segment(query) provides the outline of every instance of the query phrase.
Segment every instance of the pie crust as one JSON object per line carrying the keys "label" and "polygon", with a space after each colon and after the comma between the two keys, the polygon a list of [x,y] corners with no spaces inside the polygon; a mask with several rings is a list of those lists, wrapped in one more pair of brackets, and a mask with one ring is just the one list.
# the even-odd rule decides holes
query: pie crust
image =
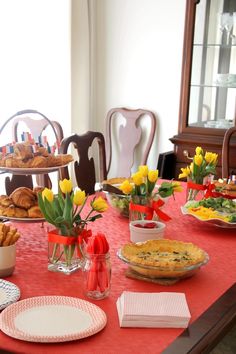
{"label": "pie crust", "polygon": [[121,254],[129,264],[131,268],[139,273],[147,276],[170,277],[176,277],[183,276],[197,268],[207,261],[207,254],[197,246],[192,243],[188,243],[180,241],[164,239],[158,240],[151,240],[141,243],[131,243],[124,245],[121,249]]}
{"label": "pie crust", "polygon": [[125,180],[129,180],[127,181],[132,182],[132,178],[130,177],[114,177],[116,178],[111,178],[103,181],[102,184],[122,184]]}

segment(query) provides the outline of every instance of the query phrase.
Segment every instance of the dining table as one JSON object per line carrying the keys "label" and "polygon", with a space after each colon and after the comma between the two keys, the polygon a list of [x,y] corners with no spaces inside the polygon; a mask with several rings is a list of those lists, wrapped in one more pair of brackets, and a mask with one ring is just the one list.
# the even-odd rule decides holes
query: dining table
{"label": "dining table", "polygon": [[[0,331],[0,351],[4,353],[23,353],[27,354],[52,353],[93,353],[97,354],[140,353],[164,353],[168,354],[201,353],[209,352],[219,340],[236,321],[236,229],[217,226],[211,223],[199,220],[189,215],[183,215],[181,208],[186,202],[186,183],[182,181],[183,191],[175,194],[162,206],[162,210],[171,218],[166,224],[164,238],[193,243],[205,251],[209,256],[209,261],[197,271],[194,275],[171,284],[156,283],[129,277],[127,273],[128,266],[117,257],[117,252],[122,246],[130,241],[129,218],[120,216],[115,209],[110,206],[107,211],[103,213],[103,217],[88,225],[94,234],[100,232],[104,233],[109,243],[112,269],[110,295],[102,300],[93,300],[85,296],[83,285],[83,275],[81,269],[69,275],[48,271],[48,242],[47,237],[48,229],[53,227],[49,224],[31,223],[11,221],[21,234],[16,250],[16,266],[13,274],[4,279],[13,283],[19,287],[21,294],[20,300],[42,296],[64,296],[82,299],[94,304],[102,309],[107,317],[107,322],[105,327],[97,333],[82,339],[65,342],[45,343],[25,341],[14,338]],[[176,292],[185,294],[191,317],[188,328],[120,328],[116,304],[117,300],[124,291],[152,293],[167,292]],[[105,196],[104,192],[98,192],[98,196]]]}

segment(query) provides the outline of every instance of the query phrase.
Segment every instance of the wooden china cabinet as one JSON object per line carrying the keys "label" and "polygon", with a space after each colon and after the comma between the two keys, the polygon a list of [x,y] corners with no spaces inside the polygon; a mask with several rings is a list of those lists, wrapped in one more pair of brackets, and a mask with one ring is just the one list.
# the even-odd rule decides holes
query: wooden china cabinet
{"label": "wooden china cabinet", "polygon": [[[174,177],[177,178],[181,167],[185,167],[190,162],[189,158],[193,156],[195,151],[195,146],[201,146],[205,150],[218,153],[219,157],[217,171],[218,177],[221,177],[221,152],[223,139],[225,131],[236,124],[236,0],[186,0],[185,34],[184,39],[181,91],[178,134],[169,139],[174,145],[174,152],[176,163]],[[230,157],[230,169],[236,173],[236,137],[231,138]]]}

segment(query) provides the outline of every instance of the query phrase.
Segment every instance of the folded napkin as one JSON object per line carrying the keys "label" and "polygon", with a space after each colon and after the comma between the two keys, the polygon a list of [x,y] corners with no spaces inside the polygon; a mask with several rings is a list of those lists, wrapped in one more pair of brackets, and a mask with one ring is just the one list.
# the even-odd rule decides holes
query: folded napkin
{"label": "folded napkin", "polygon": [[167,292],[155,293],[141,293],[124,291],[117,301],[117,308],[119,319],[120,327],[160,327],[183,328],[187,328],[191,317],[187,303],[186,298],[184,293]]}

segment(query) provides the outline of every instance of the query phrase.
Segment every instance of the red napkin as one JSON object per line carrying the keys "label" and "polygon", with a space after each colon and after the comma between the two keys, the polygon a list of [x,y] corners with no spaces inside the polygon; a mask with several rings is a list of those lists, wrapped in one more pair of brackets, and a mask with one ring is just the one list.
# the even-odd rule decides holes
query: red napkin
{"label": "red napkin", "polygon": [[[101,292],[104,292],[107,288],[109,284],[108,273],[107,269],[105,256],[109,251],[109,245],[106,238],[104,234],[98,232],[98,234],[90,237],[87,244],[87,252],[91,257],[91,267],[89,271],[87,282],[87,291],[95,291],[99,287]],[[104,259],[101,259],[101,255],[104,255]]]}

